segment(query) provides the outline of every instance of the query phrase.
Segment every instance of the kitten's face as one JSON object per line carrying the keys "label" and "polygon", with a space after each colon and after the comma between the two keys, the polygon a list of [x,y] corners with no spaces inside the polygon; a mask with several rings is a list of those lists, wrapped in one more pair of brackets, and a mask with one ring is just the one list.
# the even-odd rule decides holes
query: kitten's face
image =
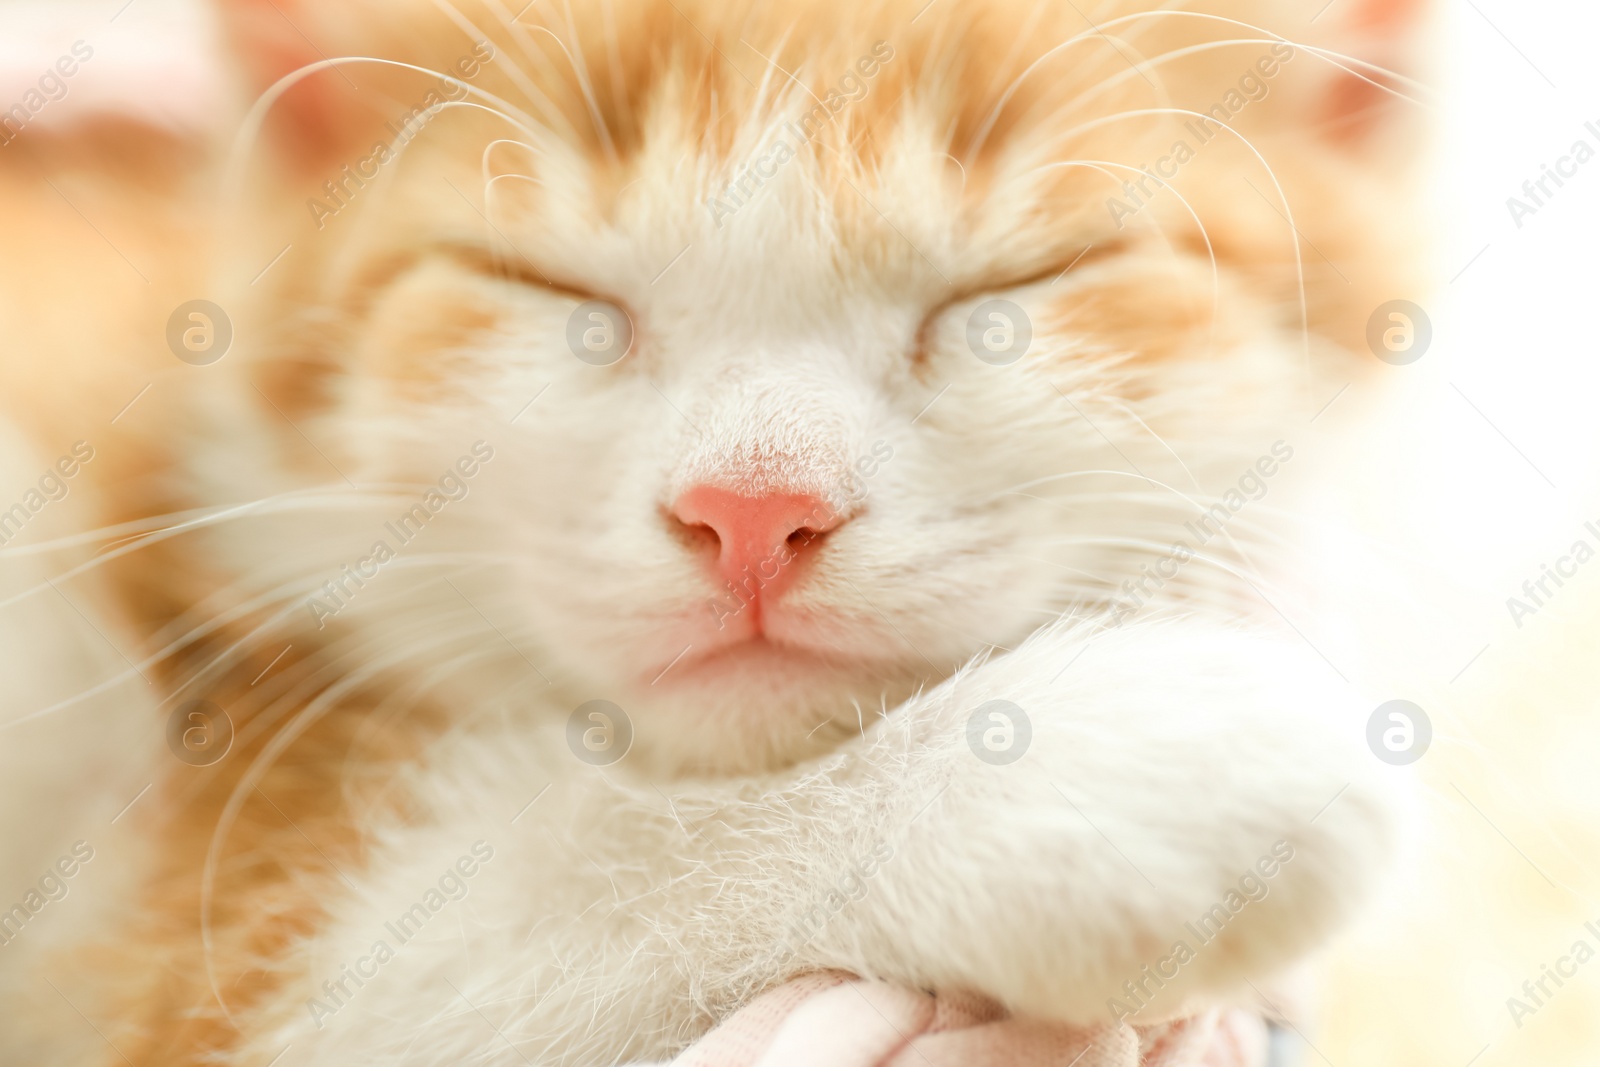
{"label": "kitten's face", "polygon": [[[301,237],[308,254],[289,301],[333,310],[287,341],[327,377],[305,410],[357,482],[433,483],[477,439],[494,449],[437,545],[492,556],[495,578],[477,607],[574,702],[600,697],[626,708],[644,745],[681,764],[723,768],[792,759],[994,646],[1009,648],[1065,611],[1093,608],[1170,547],[1179,526],[1265,448],[1264,419],[1289,401],[1300,358],[1291,249],[1259,207],[1217,211],[1208,248],[1188,206],[1219,203],[1202,186],[1243,158],[1232,145],[1190,165],[1198,189],[1166,190],[1119,227],[1107,201],[1173,138],[1171,125],[1097,120],[1155,103],[1125,62],[1098,49],[1007,95],[1006,89],[1047,46],[1017,43],[1015,26],[970,33],[967,45],[912,28],[909,13],[841,34],[791,33],[781,67],[804,61],[808,93],[766,67],[788,26],[742,28],[753,78],[719,64],[681,24],[671,47],[626,37],[608,53],[602,24],[555,28],[584,54],[614,140],[600,138],[587,101],[566,111],[572,128],[526,128],[469,108],[447,108],[338,213]],[[532,112],[517,35],[504,32],[474,82]],[[1219,97],[1268,45],[1239,49],[1186,80]],[[311,391],[279,371],[260,375],[291,399]],[[335,158],[320,180],[370,149]]]}

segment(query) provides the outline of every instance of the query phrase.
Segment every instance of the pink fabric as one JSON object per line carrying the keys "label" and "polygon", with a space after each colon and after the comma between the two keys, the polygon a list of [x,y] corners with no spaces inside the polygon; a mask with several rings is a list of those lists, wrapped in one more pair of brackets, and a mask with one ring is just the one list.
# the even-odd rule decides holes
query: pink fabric
{"label": "pink fabric", "polygon": [[968,994],[929,995],[880,982],[859,980],[838,972],[804,976],[757,998],[672,1062],[671,1067],[1259,1067],[1266,1061],[1267,1031],[1259,1015],[1241,1010],[1215,1011],[1174,1023],[1138,1028],[1106,1026],[1089,1032],[1009,1017],[993,1003]]}

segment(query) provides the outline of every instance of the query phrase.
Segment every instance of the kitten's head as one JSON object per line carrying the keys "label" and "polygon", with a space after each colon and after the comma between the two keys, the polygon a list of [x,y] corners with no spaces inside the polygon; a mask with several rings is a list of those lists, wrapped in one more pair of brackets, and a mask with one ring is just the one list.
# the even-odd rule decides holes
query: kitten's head
{"label": "kitten's head", "polygon": [[[276,4],[239,1],[229,25],[263,85],[323,57],[360,56],[276,85],[247,124],[240,170],[251,229],[232,254],[236,327],[240,397],[287,458],[271,487],[331,481],[394,488],[339,540],[321,520],[228,551],[239,568],[305,545],[300,595],[312,595],[347,562],[369,577],[296,609],[300,622],[334,629],[414,618],[419,658],[440,628],[458,627],[570,704],[604,697],[628,711],[644,750],[707,769],[792,759],[993,647],[1008,648],[1064,612],[1105,612],[1190,520],[1273,446],[1275,419],[1316,409],[1377,304],[1401,294],[1413,257],[1394,251],[1392,183],[1411,158],[1403,102],[1303,42],[1393,61],[1374,47],[1407,5],[1351,1],[1308,26],[1317,4],[1285,17],[1280,4],[1210,1],[1206,14],[1103,2],[1086,19],[1071,5],[960,0],[782,4],[629,0],[586,3]],[[1196,562],[1161,591],[1172,605],[1222,572]]]}

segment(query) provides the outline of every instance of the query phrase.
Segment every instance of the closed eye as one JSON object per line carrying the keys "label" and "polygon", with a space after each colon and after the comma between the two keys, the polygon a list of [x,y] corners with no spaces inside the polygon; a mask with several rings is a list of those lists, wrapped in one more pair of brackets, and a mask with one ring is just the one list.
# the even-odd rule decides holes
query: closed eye
{"label": "closed eye", "polygon": [[913,365],[919,369],[927,366],[929,355],[927,340],[931,329],[951,307],[987,294],[999,294],[1048,282],[1054,284],[1074,270],[1116,257],[1126,250],[1123,241],[1109,241],[1099,244],[1083,246],[1070,256],[1053,263],[1045,269],[1008,276],[1003,274],[987,277],[980,282],[963,287],[931,309],[922,320],[915,336],[912,357]]}
{"label": "closed eye", "polygon": [[603,299],[621,306],[618,300],[589,290],[582,286],[552,277],[519,254],[506,255],[474,242],[444,241],[433,245],[433,253],[449,258],[468,269],[485,276],[522,285],[532,286],[582,302],[597,299]]}
{"label": "closed eye", "polygon": [[519,255],[502,255],[485,246],[467,242],[443,242],[436,246],[436,251],[475,273],[498,280],[534,288],[576,304],[566,323],[565,345],[578,359],[593,366],[610,366],[620,361],[634,349],[636,338],[635,317],[620,299],[552,278]]}

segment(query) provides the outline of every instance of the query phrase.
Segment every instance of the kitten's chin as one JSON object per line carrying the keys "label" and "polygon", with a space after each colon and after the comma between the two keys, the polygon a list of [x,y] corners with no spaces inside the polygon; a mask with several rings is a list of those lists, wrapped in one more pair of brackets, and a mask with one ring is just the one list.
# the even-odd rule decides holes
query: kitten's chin
{"label": "kitten's chin", "polygon": [[822,754],[862,729],[861,713],[872,719],[881,707],[893,707],[927,681],[903,665],[882,663],[783,643],[763,636],[723,644],[698,655],[692,647],[657,677],[641,679],[636,720],[638,767],[646,773],[740,775],[776,769]]}

